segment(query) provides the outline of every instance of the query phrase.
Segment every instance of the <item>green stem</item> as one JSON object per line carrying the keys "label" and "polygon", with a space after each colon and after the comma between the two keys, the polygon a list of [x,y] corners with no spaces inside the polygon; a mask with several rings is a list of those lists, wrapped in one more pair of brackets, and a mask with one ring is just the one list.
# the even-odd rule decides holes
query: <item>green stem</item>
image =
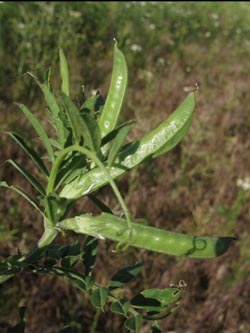
{"label": "green stem", "polygon": [[110,174],[98,157],[97,158],[96,154],[85,148],[77,145],[73,145],[71,146],[66,148],[60,152],[54,162],[50,175],[47,188],[47,195],[48,195],[53,192],[56,177],[60,165],[66,155],[73,151],[77,151],[87,156],[93,160],[99,168],[103,170],[103,171],[106,175],[113,190],[124,212],[128,226],[130,229],[132,226],[131,217],[128,209],[120,193],[118,188],[115,183]]}
{"label": "green stem", "polygon": [[101,312],[98,308],[96,311],[96,313],[94,317],[90,332],[91,333],[96,333],[96,329],[98,324],[98,322]]}
{"label": "green stem", "polygon": [[57,236],[58,232],[55,228],[45,228],[44,234],[43,234],[38,243],[38,248],[42,248],[50,244],[54,239]]}

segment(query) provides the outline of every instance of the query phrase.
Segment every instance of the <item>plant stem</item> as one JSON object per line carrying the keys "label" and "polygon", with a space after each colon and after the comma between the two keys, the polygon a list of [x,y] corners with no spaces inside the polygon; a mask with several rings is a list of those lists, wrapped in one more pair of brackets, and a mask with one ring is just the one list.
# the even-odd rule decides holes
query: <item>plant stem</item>
{"label": "plant stem", "polygon": [[98,308],[95,314],[91,328],[90,333],[95,333],[96,331],[97,326],[98,322],[101,312]]}
{"label": "plant stem", "polygon": [[54,239],[57,236],[58,232],[56,229],[52,228],[46,228],[43,235],[42,236],[38,242],[38,248],[42,248],[50,244]]}
{"label": "plant stem", "polygon": [[130,229],[132,227],[131,216],[129,211],[121,195],[119,190],[107,169],[96,155],[96,154],[85,148],[77,145],[73,145],[71,146],[66,148],[60,152],[54,162],[50,175],[47,188],[47,195],[49,195],[52,191],[53,193],[56,176],[58,172],[59,167],[65,156],[71,152],[76,151],[77,151],[87,156],[93,160],[96,164],[97,166],[101,168],[107,177],[110,184],[124,212],[128,226]]}

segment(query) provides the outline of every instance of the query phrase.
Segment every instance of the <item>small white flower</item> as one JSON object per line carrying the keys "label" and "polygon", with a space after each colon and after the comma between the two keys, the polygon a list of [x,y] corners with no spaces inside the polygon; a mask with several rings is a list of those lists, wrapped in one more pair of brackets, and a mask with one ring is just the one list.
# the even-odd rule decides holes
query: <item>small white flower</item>
{"label": "small white flower", "polygon": [[52,4],[46,5],[42,4],[43,6],[43,8],[48,14],[53,15],[54,11],[54,5],[53,4],[51,5]]}
{"label": "small white flower", "polygon": [[157,59],[157,61],[160,65],[164,65],[165,63],[165,62],[164,58],[161,58],[161,57]]}
{"label": "small white flower", "polygon": [[153,75],[154,74],[150,71],[145,71],[144,73],[146,78],[148,79],[152,79]]}
{"label": "small white flower", "polygon": [[142,47],[140,45],[136,44],[132,44],[131,46],[131,50],[135,52],[141,52],[142,51]]}
{"label": "small white flower", "polygon": [[250,177],[247,177],[243,179],[237,179],[237,183],[236,181],[237,186],[241,188],[245,191],[250,191]]}
{"label": "small white flower", "polygon": [[81,12],[77,11],[75,11],[71,10],[70,12],[69,10],[69,15],[72,17],[78,18],[81,17]]}
{"label": "small white flower", "polygon": [[91,91],[91,95],[94,96],[97,94],[98,90],[92,89]]}
{"label": "small white flower", "polygon": [[168,41],[169,45],[174,45],[176,43],[170,38]]}
{"label": "small white flower", "polygon": [[149,26],[150,29],[153,30],[155,29],[155,24],[151,23]]}
{"label": "small white flower", "polygon": [[23,29],[25,26],[25,24],[21,22],[20,23],[19,22],[17,26],[19,29]]}
{"label": "small white flower", "polygon": [[205,37],[208,38],[211,36],[211,32],[209,31],[208,30],[205,34]]}
{"label": "small white flower", "polygon": [[214,20],[218,20],[219,19],[219,15],[216,13],[212,13],[211,16]]}

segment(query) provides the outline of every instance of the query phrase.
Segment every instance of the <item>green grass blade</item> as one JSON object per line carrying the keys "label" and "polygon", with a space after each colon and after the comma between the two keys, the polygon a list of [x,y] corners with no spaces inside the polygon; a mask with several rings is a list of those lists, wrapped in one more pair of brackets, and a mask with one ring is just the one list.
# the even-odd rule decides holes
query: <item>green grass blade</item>
{"label": "green grass blade", "polygon": [[43,174],[44,174],[47,178],[49,174],[47,169],[45,165],[38,154],[30,147],[26,144],[23,138],[18,134],[12,131],[13,132],[8,132],[8,133],[20,146],[25,152],[33,161],[35,164]]}
{"label": "green grass blade", "polygon": [[51,161],[54,161],[54,153],[49,139],[46,132],[45,131],[38,120],[26,106],[22,104],[17,104],[21,110],[25,115],[32,125],[43,143],[48,153],[48,155]]}
{"label": "green grass blade", "polygon": [[31,184],[40,194],[45,195],[46,193],[43,187],[35,177],[24,168],[18,163],[15,161],[11,159],[10,159],[6,162],[8,162],[18,170]]}
{"label": "green grass blade", "polygon": [[19,188],[13,185],[9,185],[4,181],[2,182],[0,182],[0,186],[3,187],[10,189],[16,192],[20,195],[24,197],[44,218],[44,214],[43,213],[34,200],[25,192]]}
{"label": "green grass blade", "polygon": [[62,83],[61,89],[63,93],[69,96],[69,70],[67,61],[64,53],[62,49],[60,47],[59,49],[60,67],[60,72]]}

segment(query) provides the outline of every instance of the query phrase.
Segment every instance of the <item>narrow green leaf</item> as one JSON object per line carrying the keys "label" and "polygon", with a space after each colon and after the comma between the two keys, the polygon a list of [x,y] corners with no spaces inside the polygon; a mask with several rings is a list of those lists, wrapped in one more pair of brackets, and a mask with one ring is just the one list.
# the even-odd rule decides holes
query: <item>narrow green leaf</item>
{"label": "narrow green leaf", "polygon": [[13,190],[22,196],[32,205],[38,210],[40,214],[44,217],[44,215],[40,208],[38,206],[32,198],[26,193],[24,191],[13,185],[9,185],[5,182],[0,182],[0,186],[5,187],[9,189]]}
{"label": "narrow green leaf", "polygon": [[67,244],[67,245],[60,248],[61,256],[62,256],[61,263],[62,267],[68,269],[72,268],[82,257],[83,256],[83,252],[81,250],[79,241],[77,241],[71,244]]}
{"label": "narrow green leaf", "polygon": [[100,131],[97,122],[91,115],[85,114],[80,115],[79,111],[75,104],[73,103],[69,97],[62,93],[62,99],[64,103],[66,112],[68,116],[72,130],[76,145],[80,143],[81,137],[84,139],[84,145],[88,146],[92,151],[98,151],[101,143]]}
{"label": "narrow green leaf", "polygon": [[43,187],[35,177],[24,168],[18,163],[15,161],[11,159],[10,159],[6,162],[8,162],[16,168],[33,186],[40,194],[45,195],[46,193]]}
{"label": "narrow green leaf", "polygon": [[114,140],[109,154],[107,163],[109,168],[111,167],[113,163],[116,158],[118,153],[119,153],[120,149],[124,143],[124,142],[127,137],[128,133],[131,128],[133,124],[133,122],[129,122],[131,123],[128,123],[122,127],[121,127],[116,136]]}
{"label": "narrow green leaf", "polygon": [[79,175],[86,171],[86,157],[82,155],[73,155],[66,159],[60,168],[57,175],[55,185],[57,187],[61,185],[62,183],[66,184],[70,182]]}
{"label": "narrow green leaf", "polygon": [[25,115],[32,125],[43,143],[47,151],[51,161],[55,160],[54,159],[54,153],[49,139],[46,132],[45,131],[38,120],[26,106],[22,104],[17,104],[21,110]]}
{"label": "narrow green leaf", "polygon": [[92,202],[94,202],[98,208],[100,208],[101,211],[104,212],[111,214],[113,214],[110,208],[103,202],[95,196],[91,194],[89,195],[88,196]]}
{"label": "narrow green leaf", "polygon": [[44,73],[44,77],[45,85],[50,89],[48,90],[52,91],[51,82],[51,74],[52,70],[50,66]]}
{"label": "narrow green leaf", "polygon": [[63,257],[72,256],[77,256],[81,255],[82,251],[81,250],[81,246],[79,240],[76,240],[75,242],[64,245],[60,245],[59,248],[60,255]]}
{"label": "narrow green leaf", "polygon": [[134,120],[130,120],[121,124],[114,129],[105,136],[102,138],[101,145],[102,146],[106,145],[106,144],[114,139],[122,128],[125,127],[134,125],[136,121],[133,119]]}
{"label": "narrow green leaf", "polygon": [[12,131],[13,132],[8,132],[8,133],[20,146],[26,153],[29,157],[30,156],[33,161],[42,173],[43,173],[47,178],[49,174],[47,169],[40,157],[32,148],[28,146],[20,135]]}
{"label": "narrow green leaf", "polygon": [[61,148],[63,148],[65,140],[64,127],[62,120],[60,118],[60,109],[59,105],[58,105],[55,97],[51,92],[49,88],[46,84],[42,84],[37,80],[36,80],[44,95],[47,104],[50,111],[51,115],[52,122],[56,130],[58,139],[58,142]]}
{"label": "narrow green leaf", "polygon": [[60,199],[56,193],[49,193],[51,194],[45,196],[41,201],[45,209],[45,214],[47,217],[49,221],[53,222],[53,224],[57,222],[62,219],[68,209],[69,201]]}
{"label": "narrow green leaf", "polygon": [[63,149],[62,148],[62,147],[59,142],[53,139],[50,139],[50,142],[53,147],[59,150]]}
{"label": "narrow green leaf", "polygon": [[108,295],[108,289],[104,287],[99,287],[101,288],[96,289],[93,293],[90,298],[92,305],[98,309],[104,310],[104,306],[106,302]]}
{"label": "narrow green leaf", "polygon": [[88,146],[92,151],[97,152],[98,152],[101,144],[101,136],[99,127],[97,122],[93,116],[89,114],[82,114],[82,116],[81,116],[83,120],[82,125],[82,133],[86,146]]}
{"label": "narrow green leaf", "polygon": [[65,110],[71,127],[75,143],[78,144],[79,144],[81,137],[81,117],[78,109],[74,103],[71,100],[64,92],[63,94],[62,92],[61,97],[65,106]]}
{"label": "narrow green leaf", "polygon": [[127,319],[124,324],[125,328],[126,328],[131,331],[138,333],[139,333],[139,331],[142,321],[142,315],[138,314],[134,316]]}
{"label": "narrow green leaf", "polygon": [[95,238],[91,236],[90,236],[86,239],[83,250],[84,252],[83,256],[85,269],[85,274],[86,276],[90,276],[92,272],[94,266],[97,253],[98,245],[98,240]]}
{"label": "narrow green leaf", "polygon": [[85,291],[86,289],[86,282],[84,276],[75,271],[57,267],[48,268],[42,267],[37,267],[32,271],[35,273],[44,273],[53,275],[66,277],[72,280],[81,291]]}
{"label": "narrow green leaf", "polygon": [[60,74],[62,82],[62,84],[61,88],[62,92],[68,96],[69,96],[69,70],[67,61],[64,53],[62,49],[60,47],[59,49],[60,67]]}
{"label": "narrow green leaf", "polygon": [[135,277],[140,273],[143,267],[143,264],[139,263],[138,264],[125,267],[117,272],[111,279],[109,285],[110,290],[122,287],[123,285],[127,283]]}

